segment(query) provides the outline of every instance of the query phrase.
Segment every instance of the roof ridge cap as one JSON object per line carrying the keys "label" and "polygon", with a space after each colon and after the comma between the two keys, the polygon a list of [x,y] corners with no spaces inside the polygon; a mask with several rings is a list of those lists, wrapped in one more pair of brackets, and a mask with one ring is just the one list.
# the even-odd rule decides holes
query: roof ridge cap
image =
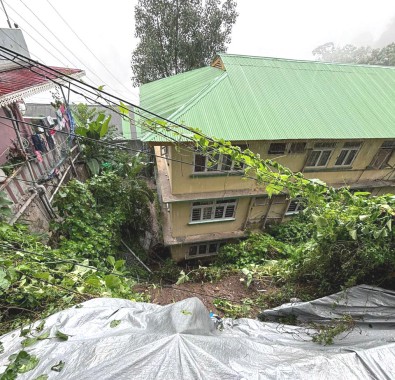
{"label": "roof ridge cap", "polygon": [[281,61],[294,62],[315,64],[324,65],[342,66],[351,67],[377,68],[378,68],[395,70],[395,66],[373,65],[365,64],[338,62],[333,62],[313,60],[303,59],[298,59],[279,57],[260,56],[240,54],[222,53],[218,53],[217,56],[245,58],[253,59]]}

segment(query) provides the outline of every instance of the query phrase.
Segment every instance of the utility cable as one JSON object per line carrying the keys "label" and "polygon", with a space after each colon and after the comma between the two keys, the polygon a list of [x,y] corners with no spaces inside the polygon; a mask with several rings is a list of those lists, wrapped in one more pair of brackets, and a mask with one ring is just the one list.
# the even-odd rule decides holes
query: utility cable
{"label": "utility cable", "polygon": [[50,1],[46,0],[49,5],[67,26],[71,31],[77,38],[85,47],[100,64],[110,75],[110,76],[118,82],[126,91],[130,92],[130,88],[129,90],[119,79],[115,77],[112,73],[101,61],[85,43],[81,38],[73,29],[68,23],[56,9],[51,3]]}
{"label": "utility cable", "polygon": [[[48,31],[67,51],[71,53],[74,58],[84,67],[87,67],[90,72],[100,81],[100,84],[104,84],[110,88],[112,88],[106,82],[101,79],[95,71],[88,67],[87,66],[82,60],[75,55],[73,51],[66,46],[56,35],[53,31],[51,31],[48,27],[33,11],[33,10],[24,3],[23,0],[19,0],[34,16]],[[79,66],[77,65],[76,65],[60,51],[55,46],[51,44],[53,47],[75,67]],[[42,36],[38,31],[36,32],[40,34],[40,36],[47,40],[44,36]],[[27,22],[26,19],[25,22]]]}
{"label": "utility cable", "polygon": [[[62,55],[70,64],[72,62],[60,51],[45,37],[41,35],[41,33],[33,26],[18,12],[9,4],[4,0],[5,2],[13,11],[16,14],[28,25],[38,34],[50,45]],[[38,44],[48,53],[54,58],[60,61],[63,65],[67,67],[68,65],[63,61],[57,57],[56,58],[50,50],[49,50],[36,39],[29,33],[25,30],[24,31]],[[13,23],[14,22],[16,21],[12,19]]]}
{"label": "utility cable", "polygon": [[[195,133],[219,145],[222,145],[228,147],[228,145],[221,143],[210,138],[206,136],[199,132],[194,131],[189,128],[174,122],[148,111],[136,106],[131,103],[127,102],[129,104],[147,112],[162,119],[163,120],[180,127],[187,131]],[[69,78],[74,81],[76,81],[85,85],[90,88],[94,88],[93,87],[75,79],[58,71],[54,69],[38,63],[38,64],[59,74]],[[15,56],[22,57],[26,59],[30,62],[37,64],[33,59],[27,58],[20,54],[11,51]],[[121,101],[124,99],[119,98],[108,93],[102,90],[98,91]],[[271,161],[268,159],[268,163],[262,162],[264,166],[266,166],[270,172],[271,171],[269,167]],[[244,155],[255,158],[255,156],[249,152],[245,152]],[[191,139],[191,137],[186,136],[177,131],[177,134],[187,138]],[[327,190],[329,188],[327,185],[317,184]],[[60,84],[53,80],[54,79],[48,78],[56,84],[63,86],[65,85]],[[0,47],[1,50],[10,51],[10,49]],[[290,182],[286,181],[284,185],[289,187]],[[279,183],[279,177],[273,179]],[[271,177],[269,173],[264,175],[269,178]],[[288,175],[294,175],[290,170]],[[81,88],[81,86],[76,85],[76,86]],[[34,72],[32,68],[29,69]],[[44,74],[36,73],[42,75]],[[157,133],[159,131],[154,131]],[[74,92],[79,93],[75,91],[75,89]],[[280,182],[284,182],[282,180]]]}
{"label": "utility cable", "polygon": [[[98,273],[107,274],[111,274],[129,280],[136,281],[136,278],[135,278],[118,273],[109,271],[105,271],[92,266],[87,265],[78,263],[73,260],[62,259],[57,261],[62,262],[69,263],[71,264],[93,270]],[[231,302],[235,302],[236,301],[225,297],[221,297],[217,295],[213,295],[206,293],[193,290],[184,289],[175,284],[170,284],[168,285],[164,285],[164,287],[169,287],[179,291],[202,295],[203,296],[211,298],[219,298],[227,300]],[[34,251],[19,249],[13,246],[5,245],[7,244],[1,244],[5,248],[11,250],[15,252],[21,252],[33,255],[37,255],[45,258],[54,259],[53,257],[40,253]],[[149,284],[149,278],[140,278]],[[175,281],[164,278],[165,280],[171,282]],[[54,262],[42,262],[48,264]],[[48,283],[51,285],[56,285],[54,284]],[[35,279],[37,278],[31,277]],[[63,288],[67,290],[69,289]],[[79,294],[83,295],[82,293]]]}

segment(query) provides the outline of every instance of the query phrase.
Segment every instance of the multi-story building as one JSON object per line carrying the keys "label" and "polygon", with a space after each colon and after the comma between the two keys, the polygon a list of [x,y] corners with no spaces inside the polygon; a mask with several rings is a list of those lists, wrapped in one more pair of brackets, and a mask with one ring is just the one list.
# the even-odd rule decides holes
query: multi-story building
{"label": "multi-story building", "polygon": [[[348,186],[369,191],[374,195],[394,192],[395,181],[395,67],[366,66],[220,54],[213,60],[213,65],[152,82],[141,87],[141,106],[172,121],[199,129],[207,135],[222,138],[242,147],[247,147],[264,158],[274,159],[296,172],[303,172],[307,178],[318,178],[335,187]],[[239,168],[225,156],[217,156],[215,165],[209,165],[207,156],[194,150],[194,145],[182,140],[177,144],[159,134],[147,132],[141,124],[140,138],[154,145],[157,158],[157,184],[163,211],[163,232],[165,245],[171,248],[172,257],[177,261],[215,255],[222,243],[245,236],[249,229],[262,229],[269,223],[278,222],[299,211],[298,200],[289,199],[284,195],[268,198],[264,188],[251,179],[242,178]]]}

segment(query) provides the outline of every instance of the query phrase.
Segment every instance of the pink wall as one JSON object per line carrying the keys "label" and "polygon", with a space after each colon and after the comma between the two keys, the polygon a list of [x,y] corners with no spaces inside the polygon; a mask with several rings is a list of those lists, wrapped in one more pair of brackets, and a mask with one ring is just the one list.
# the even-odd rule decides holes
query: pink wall
{"label": "pink wall", "polygon": [[[7,150],[7,149],[11,144],[13,140],[16,140],[16,136],[12,123],[12,121],[1,118],[0,119],[0,165],[4,164],[6,162]],[[7,116],[2,108],[0,108],[0,116],[2,117]]]}

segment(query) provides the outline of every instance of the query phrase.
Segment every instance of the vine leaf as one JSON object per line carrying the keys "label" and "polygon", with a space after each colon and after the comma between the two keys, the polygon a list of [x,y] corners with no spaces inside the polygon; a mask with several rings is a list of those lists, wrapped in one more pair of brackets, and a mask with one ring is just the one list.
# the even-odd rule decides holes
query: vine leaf
{"label": "vine leaf", "polygon": [[64,367],[65,364],[66,363],[61,360],[57,364],[51,367],[51,370],[58,372],[61,372]]}
{"label": "vine leaf", "polygon": [[70,336],[66,334],[61,332],[61,331],[58,330],[55,335],[56,337],[62,341],[67,341],[69,337]]}
{"label": "vine leaf", "polygon": [[118,326],[121,322],[121,320],[113,320],[112,322],[111,320],[110,327],[113,328],[114,328]]}

